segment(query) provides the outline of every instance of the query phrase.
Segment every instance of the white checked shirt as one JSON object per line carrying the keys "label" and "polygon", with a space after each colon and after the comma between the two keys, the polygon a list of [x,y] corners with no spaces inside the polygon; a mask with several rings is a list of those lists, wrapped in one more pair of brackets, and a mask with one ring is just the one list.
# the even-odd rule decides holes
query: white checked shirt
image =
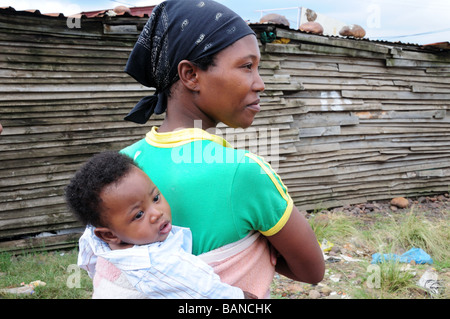
{"label": "white checked shirt", "polygon": [[192,238],[190,229],[174,226],[165,241],[144,245],[137,245],[127,249],[111,250],[108,245],[94,234],[94,227],[88,225],[79,241],[79,250],[78,263],[79,267],[87,271],[92,279],[94,275],[97,257],[103,257],[122,271],[133,286],[150,298],[157,298],[184,299],[193,298],[198,299],[202,298],[223,299],[240,299],[244,297],[242,290],[221,282],[219,276],[215,274],[212,268],[198,257],[191,254]]}

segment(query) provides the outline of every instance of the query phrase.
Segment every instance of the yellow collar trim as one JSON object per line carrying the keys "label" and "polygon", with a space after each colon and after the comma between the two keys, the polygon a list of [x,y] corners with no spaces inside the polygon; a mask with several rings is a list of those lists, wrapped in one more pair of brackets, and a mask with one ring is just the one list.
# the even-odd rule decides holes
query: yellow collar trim
{"label": "yellow collar trim", "polygon": [[153,146],[163,148],[170,148],[175,147],[189,143],[194,141],[203,140],[209,140],[223,146],[232,148],[231,144],[221,137],[209,133],[201,129],[197,128],[191,128],[179,130],[171,132],[159,133],[157,132],[158,128],[156,127],[152,127],[151,131],[146,134],[146,142]]}

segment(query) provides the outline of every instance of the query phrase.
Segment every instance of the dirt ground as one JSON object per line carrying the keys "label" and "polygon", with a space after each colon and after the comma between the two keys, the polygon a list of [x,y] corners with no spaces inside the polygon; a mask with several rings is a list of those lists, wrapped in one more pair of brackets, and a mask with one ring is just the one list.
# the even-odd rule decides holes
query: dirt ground
{"label": "dirt ground", "polygon": [[[326,259],[326,273],[323,281],[317,285],[312,285],[294,281],[281,275],[276,274],[272,286],[271,298],[296,299],[371,299],[375,298],[426,299],[433,298],[446,299],[450,298],[450,268],[442,268],[438,270],[440,289],[440,294],[432,294],[424,289],[412,287],[398,294],[384,294],[368,287],[367,278],[370,274],[368,270],[374,252],[348,243],[343,245],[335,245],[332,251],[325,253]],[[381,216],[391,216],[397,214],[404,214],[413,210],[418,213],[424,214],[427,219],[431,220],[448,221],[450,210],[450,197],[447,193],[440,195],[408,198],[408,208],[401,208],[392,205],[390,201],[379,201],[336,208],[321,212],[313,212],[317,214],[324,213],[328,214],[338,212],[363,220],[366,224],[371,224]],[[415,275],[411,282],[416,283],[427,270],[434,269],[432,265],[416,265],[412,263],[403,266]],[[346,259],[338,258],[332,256],[346,256]],[[313,214],[305,212],[308,219]]]}

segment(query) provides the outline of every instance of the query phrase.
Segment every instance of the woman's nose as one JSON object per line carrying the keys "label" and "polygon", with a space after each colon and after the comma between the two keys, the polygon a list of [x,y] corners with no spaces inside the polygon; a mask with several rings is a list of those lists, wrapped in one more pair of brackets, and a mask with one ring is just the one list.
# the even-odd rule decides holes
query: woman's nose
{"label": "woman's nose", "polygon": [[259,73],[257,71],[255,81],[253,87],[254,91],[261,92],[263,92],[265,89],[265,85],[263,80]]}

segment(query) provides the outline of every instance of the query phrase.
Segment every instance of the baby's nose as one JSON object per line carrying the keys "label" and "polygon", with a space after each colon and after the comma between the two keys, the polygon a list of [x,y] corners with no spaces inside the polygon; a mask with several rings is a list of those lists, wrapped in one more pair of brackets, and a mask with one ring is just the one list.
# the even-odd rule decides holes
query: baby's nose
{"label": "baby's nose", "polygon": [[152,223],[156,223],[163,215],[163,212],[159,211],[160,210],[153,209],[151,212],[150,222]]}

